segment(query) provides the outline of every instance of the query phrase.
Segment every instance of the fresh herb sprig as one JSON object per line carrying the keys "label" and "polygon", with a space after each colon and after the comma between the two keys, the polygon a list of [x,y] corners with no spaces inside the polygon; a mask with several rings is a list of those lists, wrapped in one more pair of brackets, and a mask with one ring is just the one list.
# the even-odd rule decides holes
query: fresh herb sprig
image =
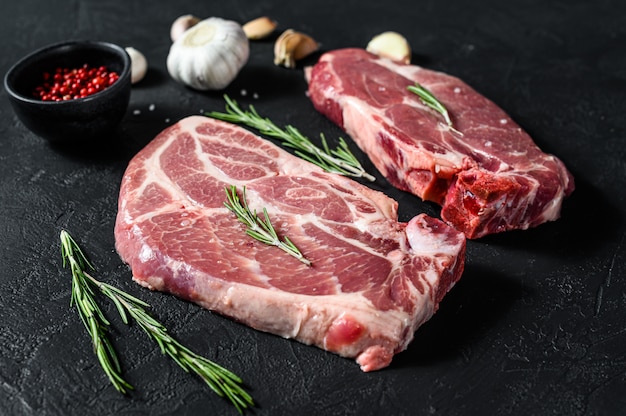
{"label": "fresh herb sprig", "polygon": [[427,89],[420,84],[416,82],[415,85],[411,85],[407,87],[409,91],[417,95],[420,99],[422,103],[435,111],[442,115],[448,127],[452,130],[460,134],[462,134],[461,132],[455,129],[452,122],[448,111],[446,107]]}
{"label": "fresh herb sprig", "polygon": [[251,210],[247,203],[245,186],[243,187],[241,199],[238,194],[236,186],[225,187],[226,197],[225,206],[236,215],[240,222],[247,226],[246,233],[251,237],[266,244],[275,246],[296,258],[303,263],[310,267],[311,262],[305,257],[290,239],[285,235],[282,241],[278,236],[269,218],[267,209],[263,208],[264,219],[260,218],[257,214],[256,210]]}
{"label": "fresh herb sprig", "polygon": [[95,299],[90,277],[84,270],[88,268],[93,269],[79,247],[68,233],[63,230],[60,235],[63,266],[69,265],[72,276],[72,284],[70,305],[76,307],[80,317],[91,338],[94,351],[102,368],[115,388],[123,394],[134,388],[121,376],[121,366],[115,350],[109,338],[108,333],[110,323],[103,314]]}
{"label": "fresh herb sprig", "polygon": [[225,94],[226,108],[226,113],[213,111],[205,114],[210,117],[251,127],[266,135],[282,140],[283,145],[294,149],[296,155],[320,167],[326,171],[340,174],[346,176],[364,178],[369,181],[375,181],[375,177],[366,172],[349,148],[344,139],[340,137],[338,148],[330,149],[324,135],[320,134],[322,144],[321,148],[312,143],[310,139],[293,126],[289,125],[282,129],[267,118],[261,117],[251,104],[248,110],[242,110],[235,101]]}
{"label": "fresh herb sprig", "polygon": [[139,325],[144,332],[158,344],[162,352],[174,360],[183,370],[197,374],[216,394],[229,400],[241,414],[245,409],[254,405],[253,399],[241,386],[242,382],[241,378],[219,365],[195,353],[181,344],[168,333],[166,328],[146,311],[147,303],[111,285],[101,282],[89,274],[85,269],[93,269],[78,245],[66,230],[62,230],[60,235],[63,264],[69,263],[72,275],[72,303],[76,304],[80,315],[90,335],[101,366],[117,390],[124,393],[133,388],[121,376],[121,368],[114,349],[106,335],[106,329],[110,325],[95,300],[92,287],[97,288],[114,303],[124,324],[129,324],[129,316]]}

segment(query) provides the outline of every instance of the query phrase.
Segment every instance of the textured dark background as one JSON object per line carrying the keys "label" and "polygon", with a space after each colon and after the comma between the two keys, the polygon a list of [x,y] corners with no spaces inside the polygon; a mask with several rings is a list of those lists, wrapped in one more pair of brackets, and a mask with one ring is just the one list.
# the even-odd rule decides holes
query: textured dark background
{"label": "textured dark background", "polygon": [[[259,406],[251,414],[398,415],[618,415],[626,413],[626,207],[626,6],[622,0],[574,1],[564,2],[548,0],[482,1],[276,1],[20,0],[0,5],[0,71],[4,75],[13,62],[38,47],[70,39],[97,39],[135,47],[144,53],[151,64],[147,78],[133,89],[130,106],[118,133],[107,146],[52,147],[25,129],[14,115],[3,90],[0,96],[0,415],[167,415],[234,414],[234,410],[197,380],[174,365],[135,326],[124,327],[108,306],[106,310],[117,329],[115,339],[127,378],[137,389],[126,398],[115,391],[101,372],[77,313],[70,309],[70,274],[62,265],[57,234],[66,227],[89,254],[99,277],[150,302],[154,313],[182,343],[241,374]],[[469,242],[466,273],[442,304],[438,314],[417,332],[413,344],[385,370],[364,375],[354,362],[291,341],[254,331],[170,296],[150,292],[136,285],[114,250],[113,229],[119,183],[128,160],[161,130],[184,116],[223,108],[221,93],[199,93],[172,82],[165,68],[171,21],[187,12],[201,17],[218,16],[243,22],[265,14],[279,21],[279,31],[291,27],[313,35],[325,50],[348,46],[365,46],[371,37],[387,29],[404,33],[413,47],[415,63],[456,75],[499,104],[534,137],[543,149],[560,157],[574,174],[578,188],[566,202],[561,220],[530,230],[499,235]],[[322,130],[332,139],[342,132],[314,111],[306,97],[302,68],[289,70],[272,65],[272,40],[251,44],[251,60],[227,92],[244,104],[250,103],[279,124],[291,123],[314,138]],[[423,211],[438,216],[437,207],[391,189],[380,176],[375,185],[399,201],[401,221]]]}

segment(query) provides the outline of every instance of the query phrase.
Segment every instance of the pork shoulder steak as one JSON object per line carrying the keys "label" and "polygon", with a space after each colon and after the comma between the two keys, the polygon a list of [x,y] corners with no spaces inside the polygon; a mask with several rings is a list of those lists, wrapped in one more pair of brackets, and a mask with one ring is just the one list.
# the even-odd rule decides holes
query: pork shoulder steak
{"label": "pork shoulder steak", "polygon": [[[439,220],[422,214],[405,223],[397,222],[396,201],[342,176],[327,173],[238,126],[200,116],[193,116],[182,120],[162,132],[130,161],[122,180],[115,229],[116,247],[122,259],[131,266],[134,281],[149,288],[171,293],[260,330],[295,339],[356,360],[365,372],[386,367],[394,355],[407,347],[417,327],[431,317],[444,295],[460,277],[464,267],[465,239],[463,234]],[[313,265],[308,266],[275,247],[266,245],[246,236],[244,225],[223,205],[226,199],[225,186],[245,187],[248,206],[260,213],[265,206],[279,235],[287,235]]]}
{"label": "pork shoulder steak", "polygon": [[[369,157],[382,174],[396,187],[442,205],[441,218],[472,238],[514,229],[525,229],[559,218],[563,199],[574,190],[573,178],[560,160],[541,151],[529,136],[504,111],[456,77],[415,66],[395,63],[359,49],[341,49],[323,54],[317,64],[307,69],[308,91],[314,107],[345,130]],[[417,95],[406,89],[417,82],[425,87],[447,108],[456,132],[445,124],[441,115],[423,104]]]}

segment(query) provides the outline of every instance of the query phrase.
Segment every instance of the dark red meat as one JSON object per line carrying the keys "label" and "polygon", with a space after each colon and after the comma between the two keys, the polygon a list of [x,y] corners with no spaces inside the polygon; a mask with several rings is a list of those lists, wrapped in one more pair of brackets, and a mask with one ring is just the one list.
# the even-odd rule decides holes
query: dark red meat
{"label": "dark red meat", "polygon": [[[514,229],[525,229],[559,218],[563,199],[574,190],[573,178],[560,160],[541,151],[529,136],[504,111],[457,78],[412,65],[399,64],[380,58],[361,49],[343,49],[325,53],[315,66],[307,70],[310,97],[316,109],[343,128],[369,157],[382,174],[395,186],[442,205],[441,217],[471,238]],[[431,91],[450,113],[455,131],[447,126],[440,114],[425,106],[414,93],[407,91],[416,81]]]}

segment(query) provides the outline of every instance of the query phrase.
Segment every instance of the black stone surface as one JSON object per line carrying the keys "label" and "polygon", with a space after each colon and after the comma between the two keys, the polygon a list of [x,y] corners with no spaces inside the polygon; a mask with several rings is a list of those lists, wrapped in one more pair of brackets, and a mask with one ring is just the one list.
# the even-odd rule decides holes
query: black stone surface
{"label": "black stone surface", "polygon": [[[0,96],[0,415],[161,415],[236,414],[233,408],[206,388],[198,379],[179,370],[136,326],[124,327],[110,306],[105,308],[115,327],[115,344],[121,355],[124,374],[137,390],[124,397],[114,390],[100,369],[77,313],[70,308],[70,274],[61,264],[58,234],[65,227],[81,244],[96,267],[97,276],[151,303],[153,312],[186,345],[240,374],[257,403],[252,415],[626,415],[626,116],[626,3],[618,0],[578,1],[535,0],[427,1],[242,1],[63,1],[23,0],[3,3],[0,15],[0,71],[4,74],[17,59],[47,44],[74,39],[102,40],[139,49],[151,64],[146,79],[133,87],[129,108],[119,128],[106,144],[54,146],[28,131],[15,117],[4,90]],[[465,276],[444,300],[434,318],[417,331],[414,342],[386,370],[364,374],[354,362],[304,345],[253,330],[168,295],[150,292],[131,282],[131,273],[115,253],[113,231],[120,179],[129,160],[162,129],[185,116],[223,108],[222,92],[200,93],[176,84],[165,71],[170,25],[177,16],[189,13],[202,17],[217,16],[244,22],[265,14],[279,21],[278,32],[291,27],[314,36],[325,50],[349,46],[365,46],[372,36],[389,29],[405,34],[413,47],[413,63],[456,75],[501,106],[532,135],[541,148],[560,157],[576,177],[577,190],[566,202],[561,219],[529,231],[507,233],[469,242]],[[280,124],[292,124],[313,138],[323,131],[331,140],[343,133],[314,110],[305,94],[302,65],[315,62],[315,55],[293,70],[273,66],[273,39],[252,43],[250,61],[226,92]],[[438,215],[438,207],[393,189],[379,176],[374,186],[398,200],[403,222],[420,212]],[[357,152],[371,171],[367,158]]]}

